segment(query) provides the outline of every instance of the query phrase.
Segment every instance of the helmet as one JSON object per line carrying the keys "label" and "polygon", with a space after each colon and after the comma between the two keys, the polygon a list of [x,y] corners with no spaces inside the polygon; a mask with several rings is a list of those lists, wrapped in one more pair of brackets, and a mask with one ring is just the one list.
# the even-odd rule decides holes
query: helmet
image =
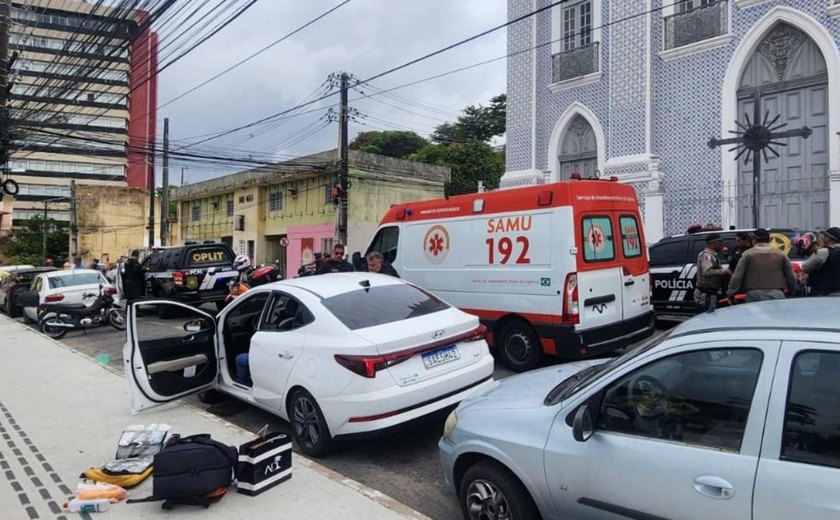
{"label": "helmet", "polygon": [[811,232],[806,232],[796,237],[795,242],[799,256],[810,256],[810,248],[818,244],[818,238],[815,233]]}
{"label": "helmet", "polygon": [[233,268],[237,271],[242,272],[250,268],[251,264],[249,257],[245,255],[238,255],[234,260],[233,264]]}

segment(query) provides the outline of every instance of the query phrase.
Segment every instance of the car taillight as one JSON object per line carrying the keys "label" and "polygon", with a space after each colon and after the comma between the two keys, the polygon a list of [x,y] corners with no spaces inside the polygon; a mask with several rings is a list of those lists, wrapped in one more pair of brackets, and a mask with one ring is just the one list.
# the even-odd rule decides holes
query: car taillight
{"label": "car taillight", "polygon": [[576,273],[570,273],[566,275],[563,305],[563,322],[571,324],[580,324],[579,305],[579,293]]}
{"label": "car taillight", "polygon": [[109,287],[104,290],[104,294],[112,296],[117,294],[117,292],[116,288],[112,287]]}
{"label": "car taillight", "polygon": [[174,285],[179,286],[183,286],[184,278],[184,277],[183,273],[179,272],[174,272],[173,275],[173,281]]}
{"label": "car taillight", "polygon": [[51,294],[46,296],[45,299],[45,303],[53,303],[62,301],[65,297],[63,294],[58,293],[56,294]]}
{"label": "car taillight", "polygon": [[391,354],[367,356],[363,355],[335,355],[335,360],[341,365],[355,373],[367,378],[375,378],[376,372],[410,359],[415,354],[411,351],[404,351]]}
{"label": "car taillight", "polygon": [[336,362],[353,372],[367,378],[375,378],[376,372],[403,362],[417,355],[461,342],[470,342],[484,340],[487,330],[484,325],[480,325],[472,330],[452,338],[443,339],[435,342],[404,350],[381,355],[334,355]]}

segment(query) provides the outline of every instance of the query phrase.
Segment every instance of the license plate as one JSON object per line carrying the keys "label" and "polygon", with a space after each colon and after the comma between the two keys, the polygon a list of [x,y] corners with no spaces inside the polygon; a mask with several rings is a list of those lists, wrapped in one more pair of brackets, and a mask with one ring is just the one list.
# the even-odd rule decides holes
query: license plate
{"label": "license plate", "polygon": [[456,345],[452,345],[444,348],[423,354],[422,357],[425,368],[428,369],[460,359],[460,354]]}

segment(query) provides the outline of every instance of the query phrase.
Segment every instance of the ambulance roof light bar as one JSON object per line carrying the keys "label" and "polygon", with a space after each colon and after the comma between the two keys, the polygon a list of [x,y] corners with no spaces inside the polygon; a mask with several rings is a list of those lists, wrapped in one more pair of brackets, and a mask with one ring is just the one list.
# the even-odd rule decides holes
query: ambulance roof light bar
{"label": "ambulance roof light bar", "polygon": [[579,173],[573,173],[570,175],[570,179],[575,180],[582,180],[582,175]]}

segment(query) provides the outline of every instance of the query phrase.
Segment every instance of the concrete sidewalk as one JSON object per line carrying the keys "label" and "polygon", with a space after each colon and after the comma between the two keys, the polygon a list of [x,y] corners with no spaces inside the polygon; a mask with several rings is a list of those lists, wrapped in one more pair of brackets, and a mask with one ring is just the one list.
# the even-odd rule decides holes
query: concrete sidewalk
{"label": "concrete sidewalk", "polygon": [[[43,518],[74,518],[79,514],[62,512],[60,507],[75,491],[79,474],[87,468],[104,464],[114,456],[119,435],[128,425],[162,423],[173,425],[171,432],[183,435],[206,433],[227,444],[237,446],[252,439],[255,435],[193,407],[175,404],[134,416],[130,414],[128,388],[122,376],[86,357],[4,316],[0,316],[0,473],[0,518],[7,520]],[[364,518],[368,520],[422,519],[427,518],[394,500],[294,453],[293,478],[255,498],[241,495],[232,488],[223,499],[206,510],[196,506],[179,506],[170,511],[161,510],[161,502],[133,504],[113,504],[109,512],[93,513],[89,517],[138,519],[176,517],[271,519],[284,518]],[[130,492],[130,497],[139,498],[151,495],[152,477]]]}

